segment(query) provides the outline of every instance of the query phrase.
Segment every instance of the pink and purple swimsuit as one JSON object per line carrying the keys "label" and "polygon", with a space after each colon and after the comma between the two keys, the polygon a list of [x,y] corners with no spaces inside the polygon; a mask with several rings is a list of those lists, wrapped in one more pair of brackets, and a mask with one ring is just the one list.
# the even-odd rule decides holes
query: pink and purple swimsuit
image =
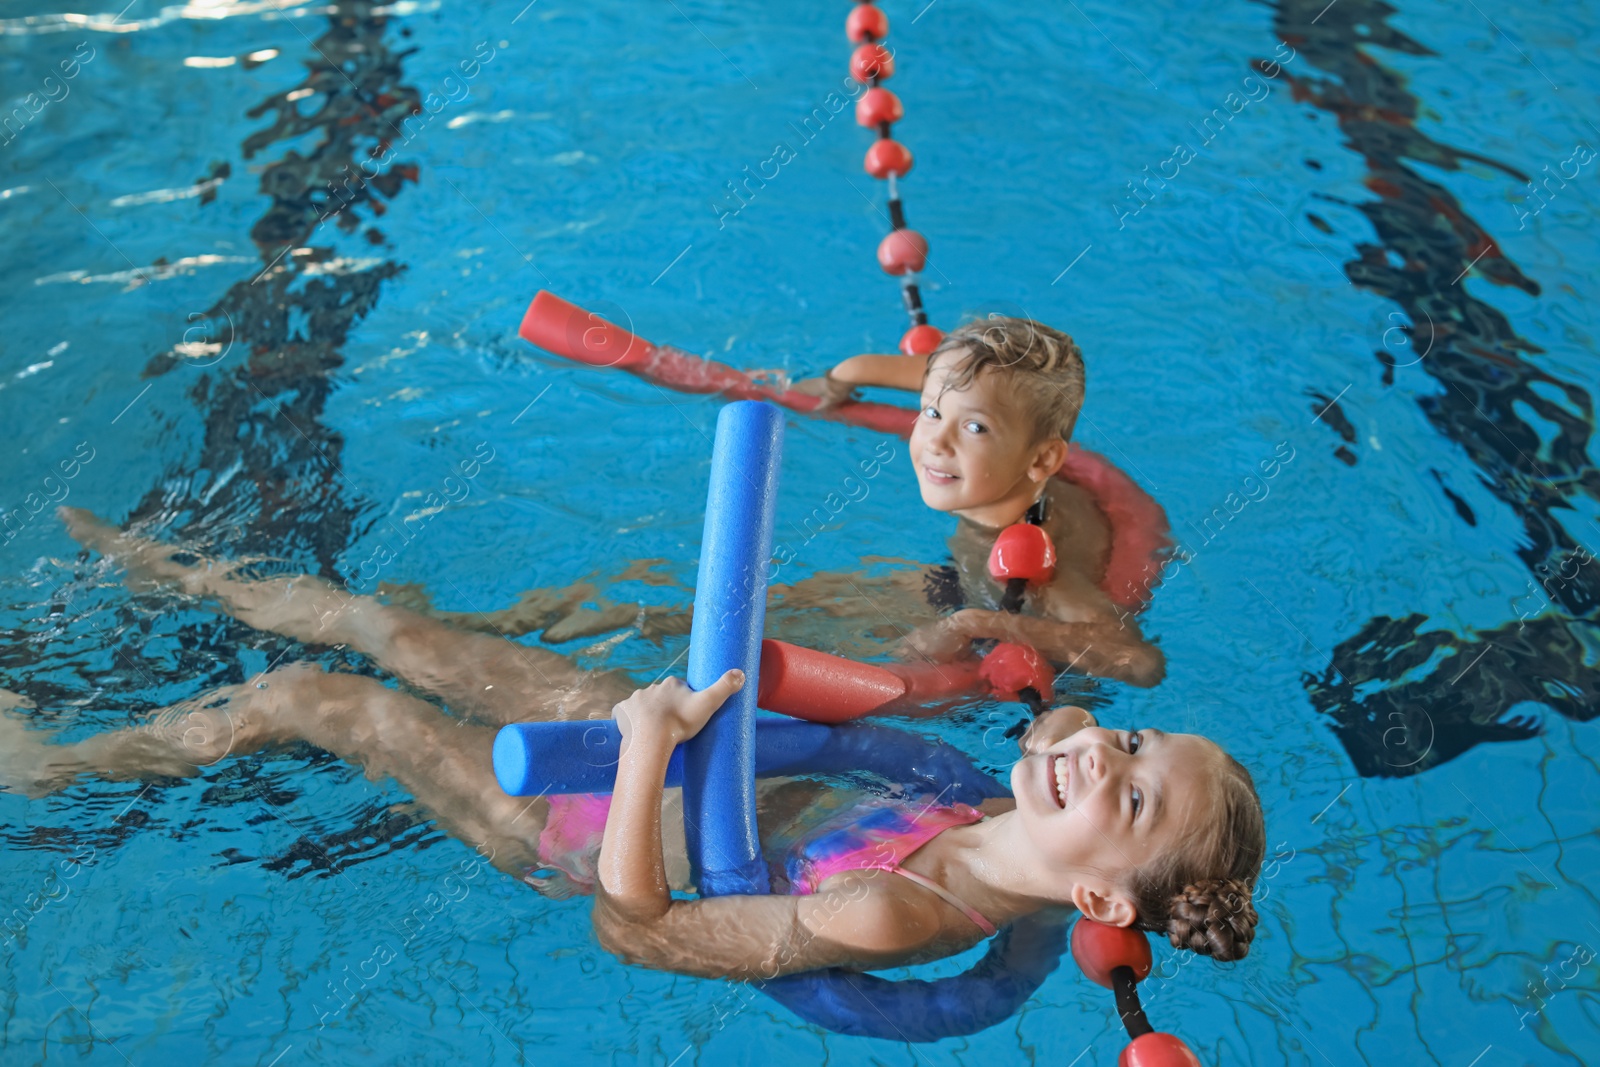
{"label": "pink and purple swimsuit", "polygon": [[[776,892],[786,885],[789,894],[814,894],[832,875],[853,870],[880,870],[897,874],[930,890],[967,916],[988,937],[997,930],[985,917],[939,884],[900,865],[945,829],[976,823],[986,816],[968,805],[939,806],[932,803],[868,797],[804,826],[798,818],[763,842]],[[609,795],[583,795],[550,797],[550,812],[539,841],[540,858],[583,892],[592,892],[596,881],[596,865],[610,799]],[[526,881],[543,890],[552,880],[529,875]]]}

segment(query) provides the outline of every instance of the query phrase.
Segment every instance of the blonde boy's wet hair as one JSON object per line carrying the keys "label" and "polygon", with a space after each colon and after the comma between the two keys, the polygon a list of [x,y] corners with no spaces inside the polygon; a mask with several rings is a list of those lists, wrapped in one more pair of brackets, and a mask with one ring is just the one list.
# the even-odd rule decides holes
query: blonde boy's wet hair
{"label": "blonde boy's wet hair", "polygon": [[960,390],[969,387],[978,374],[988,371],[1005,376],[1032,425],[1034,440],[1041,441],[1054,436],[1070,440],[1085,394],[1085,372],[1081,351],[1069,335],[1031,319],[996,316],[967,323],[946,336],[927,362],[930,369],[940,360],[948,377],[946,387]]}

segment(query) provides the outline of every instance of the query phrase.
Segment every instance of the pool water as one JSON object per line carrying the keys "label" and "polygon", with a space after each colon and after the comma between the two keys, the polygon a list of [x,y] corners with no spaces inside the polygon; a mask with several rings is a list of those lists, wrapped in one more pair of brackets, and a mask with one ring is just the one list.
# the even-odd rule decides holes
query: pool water
{"label": "pool water", "polygon": [[[1071,331],[1087,355],[1090,391],[1077,439],[1110,457],[1166,506],[1183,551],[1141,622],[1169,659],[1161,687],[1064,683],[1108,723],[1206,732],[1253,770],[1266,808],[1271,853],[1257,893],[1263,924],[1247,960],[1224,966],[1158,948],[1146,1007],[1212,1064],[1580,1064],[1600,1059],[1600,919],[1596,709],[1600,686],[1600,475],[1592,461],[1600,19],[1592,5],[1293,0],[1216,8],[1081,1],[1056,9],[945,1],[887,5],[914,169],[903,185],[910,222],[933,243],[923,294],[937,325],[988,312],[1024,313]],[[0,262],[3,575],[0,685],[33,699],[26,714],[76,740],[296,658],[374,673],[359,656],[257,632],[172,592],[131,592],[101,559],[81,556],[50,512],[61,501],[279,573],[310,571],[468,618],[585,579],[611,604],[686,605],[693,579],[717,400],[549,359],[514,336],[526,301],[546,287],[647,336],[747,368],[813,374],[854,351],[892,351],[905,319],[872,251],[886,227],[881,188],[859,169],[868,136],[825,102],[844,86],[846,5],[490,3],[117,2],[100,11],[0,3]],[[551,901],[479,864],[396,787],[307,746],[221,761],[196,779],[84,783],[40,801],[1,795],[0,1059],[7,1063],[1113,1063],[1122,1045],[1109,996],[1065,964],[1013,1020],[978,1035],[916,1047],[817,1031],[745,987],[627,968],[597,947],[582,899]],[[823,532],[803,537],[782,580],[863,567],[864,556],[940,562],[952,521],[924,509],[898,440],[893,460]],[[795,529],[887,439],[866,430],[791,418],[778,530]],[[625,624],[554,647],[649,680],[685,649]],[[1003,771],[1014,707],[976,703],[929,729]],[[839,645],[862,638],[833,620],[777,620]],[[408,539],[394,531],[429,492],[450,498]],[[415,935],[396,952],[385,931],[403,913]],[[954,973],[970,955],[916,973]]]}

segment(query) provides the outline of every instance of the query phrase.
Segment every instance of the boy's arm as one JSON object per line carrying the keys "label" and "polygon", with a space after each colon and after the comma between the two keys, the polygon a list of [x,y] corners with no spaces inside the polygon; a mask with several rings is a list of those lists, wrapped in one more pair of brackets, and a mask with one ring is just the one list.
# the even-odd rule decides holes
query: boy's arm
{"label": "boy's arm", "polygon": [[827,373],[834,380],[854,385],[874,385],[917,392],[921,390],[928,360],[928,356],[917,356],[873,354],[862,354],[844,360]]}
{"label": "boy's arm", "polygon": [[1066,622],[1042,617],[966,608],[943,621],[963,643],[982,638],[1030,645],[1052,662],[1092,675],[1117,679],[1141,687],[1153,687],[1165,677],[1165,660],[1160,650],[1143,639],[1135,625],[1111,619],[1088,622]]}
{"label": "boy's arm", "polygon": [[855,388],[862,386],[879,386],[917,392],[921,389],[928,357],[880,354],[863,354],[848,358],[830,369],[824,377],[802,380],[793,387],[798,391],[820,397],[824,409],[853,399]]}
{"label": "boy's arm", "polygon": [[1062,566],[1049,586],[1028,590],[1024,615],[979,609],[963,609],[930,626],[921,627],[903,642],[904,650],[943,663],[969,654],[972,639],[987,639],[1031,645],[1054,664],[1143,687],[1155,686],[1165,675],[1165,660],[1160,650],[1145,640],[1130,613],[1118,609],[1100,588],[1072,568]]}
{"label": "boy's arm", "polygon": [[1100,587],[1077,567],[1059,566],[1055,578],[1043,588],[1029,589],[1025,602],[1029,615],[1011,615],[1001,612],[976,612],[963,623],[972,635],[1032,645],[1053,662],[1097,676],[1113,678],[1141,687],[1153,687],[1165,677],[1165,659],[1159,649],[1145,640],[1130,611],[1119,608]]}

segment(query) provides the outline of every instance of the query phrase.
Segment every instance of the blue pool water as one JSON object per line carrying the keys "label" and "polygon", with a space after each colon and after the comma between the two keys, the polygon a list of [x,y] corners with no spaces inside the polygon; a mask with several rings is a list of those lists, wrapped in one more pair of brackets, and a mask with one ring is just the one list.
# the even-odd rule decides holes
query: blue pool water
{"label": "blue pool water", "polygon": [[[1165,505],[1188,555],[1143,618],[1170,663],[1161,687],[1077,686],[1107,722],[1206,732],[1253,770],[1269,817],[1260,933],[1247,960],[1228,967],[1158,951],[1146,1005],[1212,1064],[1579,1064],[1600,1058],[1596,699],[1600,697],[1600,474],[1592,463],[1600,45],[1593,5],[1296,0],[1211,7],[1074,2],[1059,9],[944,0],[888,5],[915,169],[904,184],[910,221],[933,242],[923,292],[936,324],[987,311],[1026,313],[1071,331],[1088,358],[1089,396],[1078,438],[1120,464]],[[357,656],[254,631],[173,593],[130,592],[113,569],[79,554],[45,504],[56,499],[274,571],[360,577],[396,522],[485,444],[495,459],[359,586],[464,614],[510,606],[524,590],[590,579],[612,603],[687,604],[717,399],[665,394],[636,379],[550,361],[514,336],[525,302],[545,286],[651,337],[742,366],[814,374],[845,354],[890,350],[904,325],[894,284],[875,267],[883,191],[859,170],[867,136],[845,115],[795,131],[845,77],[844,5],[481,3],[119,3],[100,11],[0,4],[0,302],[0,425],[4,425],[0,685],[31,697],[33,718],[79,739],[294,658],[371,671]],[[0,1059],[7,1063],[1115,1063],[1111,999],[1065,965],[1013,1021],[973,1037],[914,1047],[824,1034],[742,987],[627,968],[597,947],[584,901],[550,901],[489,870],[438,904],[471,848],[441,833],[398,787],[306,747],[222,761],[198,779],[84,783],[40,801],[0,795],[7,924],[0,952]],[[786,579],[861,567],[863,556],[940,561],[951,522],[922,508],[899,441],[895,460],[835,524],[804,542]],[[795,529],[884,438],[862,429],[791,419],[779,527]],[[622,626],[556,647],[648,680],[684,650]],[[328,182],[344,183],[413,99],[429,107],[351,206],[318,225]],[[979,704],[933,729],[999,770],[1012,709]],[[387,920],[422,907],[427,921],[402,955],[380,948]],[[794,157],[743,202],[728,194],[782,142]],[[838,645],[864,635],[780,612],[776,624]],[[1239,498],[1260,461],[1288,454],[1268,493]]]}

